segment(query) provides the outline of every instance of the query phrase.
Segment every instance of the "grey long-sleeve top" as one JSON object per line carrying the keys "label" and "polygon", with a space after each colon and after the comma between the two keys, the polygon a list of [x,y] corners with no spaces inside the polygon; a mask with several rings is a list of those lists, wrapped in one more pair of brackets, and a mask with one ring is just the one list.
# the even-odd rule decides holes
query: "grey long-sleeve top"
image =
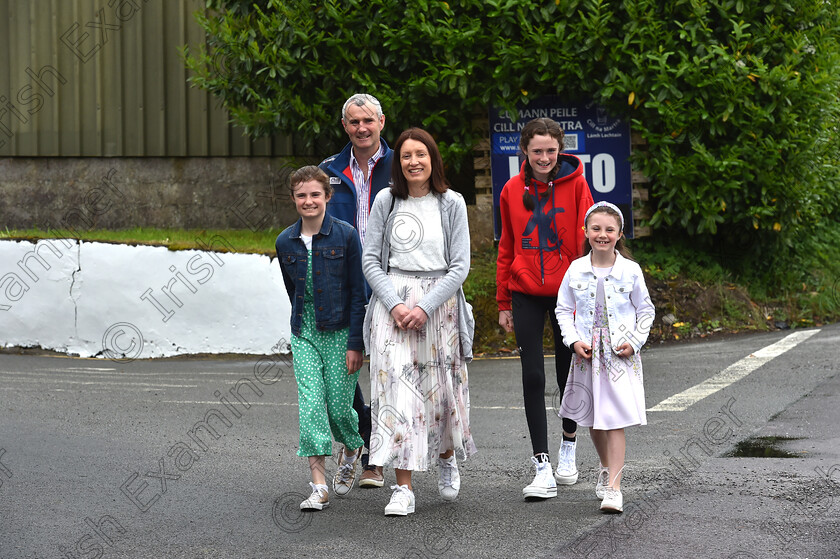
{"label": "grey long-sleeve top", "polygon": [[[418,304],[428,316],[453,295],[458,294],[459,324],[459,334],[464,360],[472,360],[472,342],[474,323],[471,306],[465,301],[462,286],[468,274],[470,265],[470,238],[466,206],[463,197],[457,192],[448,189],[443,195],[436,195],[439,202],[445,244],[444,255],[448,266],[445,274],[435,286]],[[362,259],[363,272],[373,292],[366,316],[364,329],[365,343],[369,353],[370,315],[377,300],[383,304],[389,311],[402,302],[387,274],[390,251],[390,239],[395,215],[399,212],[402,200],[396,198],[392,211],[391,204],[393,196],[388,188],[377,194],[371,208]]]}

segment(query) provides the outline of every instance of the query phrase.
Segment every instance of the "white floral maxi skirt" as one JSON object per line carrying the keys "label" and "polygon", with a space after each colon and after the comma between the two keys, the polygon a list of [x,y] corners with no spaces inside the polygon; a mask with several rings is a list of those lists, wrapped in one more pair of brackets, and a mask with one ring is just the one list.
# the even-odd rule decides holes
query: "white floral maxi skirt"
{"label": "white floral maxi skirt", "polygon": [[[372,432],[370,442],[370,463],[399,469],[425,471],[437,456],[452,449],[460,461],[476,452],[469,424],[469,394],[467,368],[461,354],[458,332],[457,298],[453,296],[431,314],[423,330],[399,330],[389,311],[378,299],[372,312],[370,354]],[[402,300],[410,310],[441,278],[417,277],[390,272],[389,276]]]}

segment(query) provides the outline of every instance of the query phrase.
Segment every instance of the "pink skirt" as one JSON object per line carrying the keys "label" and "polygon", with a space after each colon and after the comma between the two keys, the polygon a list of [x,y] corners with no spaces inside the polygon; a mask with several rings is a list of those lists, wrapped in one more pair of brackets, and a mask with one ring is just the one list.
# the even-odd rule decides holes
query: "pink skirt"
{"label": "pink skirt", "polygon": [[593,328],[593,338],[592,342],[593,354],[591,359],[583,359],[574,353],[559,412],[562,417],[571,419],[577,422],[579,426],[590,427],[600,430],[608,430],[646,424],[646,412],[641,359],[637,352],[628,358],[620,357],[613,352],[608,327]]}

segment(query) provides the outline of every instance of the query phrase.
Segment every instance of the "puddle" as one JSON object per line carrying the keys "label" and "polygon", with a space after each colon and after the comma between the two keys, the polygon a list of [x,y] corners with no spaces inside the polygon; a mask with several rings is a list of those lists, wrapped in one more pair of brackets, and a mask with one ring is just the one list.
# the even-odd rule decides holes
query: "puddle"
{"label": "puddle", "polygon": [[789,441],[802,439],[798,437],[786,437],[766,436],[751,438],[738,442],[734,450],[726,454],[727,457],[791,458],[796,458],[801,456],[778,448],[780,444]]}

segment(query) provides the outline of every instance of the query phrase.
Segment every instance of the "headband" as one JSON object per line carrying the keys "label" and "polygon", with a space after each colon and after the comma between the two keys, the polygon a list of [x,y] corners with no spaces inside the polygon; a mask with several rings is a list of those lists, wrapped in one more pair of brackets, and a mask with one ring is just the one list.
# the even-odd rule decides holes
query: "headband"
{"label": "headband", "polygon": [[611,209],[617,213],[620,219],[621,228],[622,232],[624,228],[624,219],[623,215],[621,211],[618,207],[613,204],[606,201],[599,201],[591,206],[587,211],[584,218],[584,222],[585,224],[590,214],[595,210],[599,208],[604,207]]}

